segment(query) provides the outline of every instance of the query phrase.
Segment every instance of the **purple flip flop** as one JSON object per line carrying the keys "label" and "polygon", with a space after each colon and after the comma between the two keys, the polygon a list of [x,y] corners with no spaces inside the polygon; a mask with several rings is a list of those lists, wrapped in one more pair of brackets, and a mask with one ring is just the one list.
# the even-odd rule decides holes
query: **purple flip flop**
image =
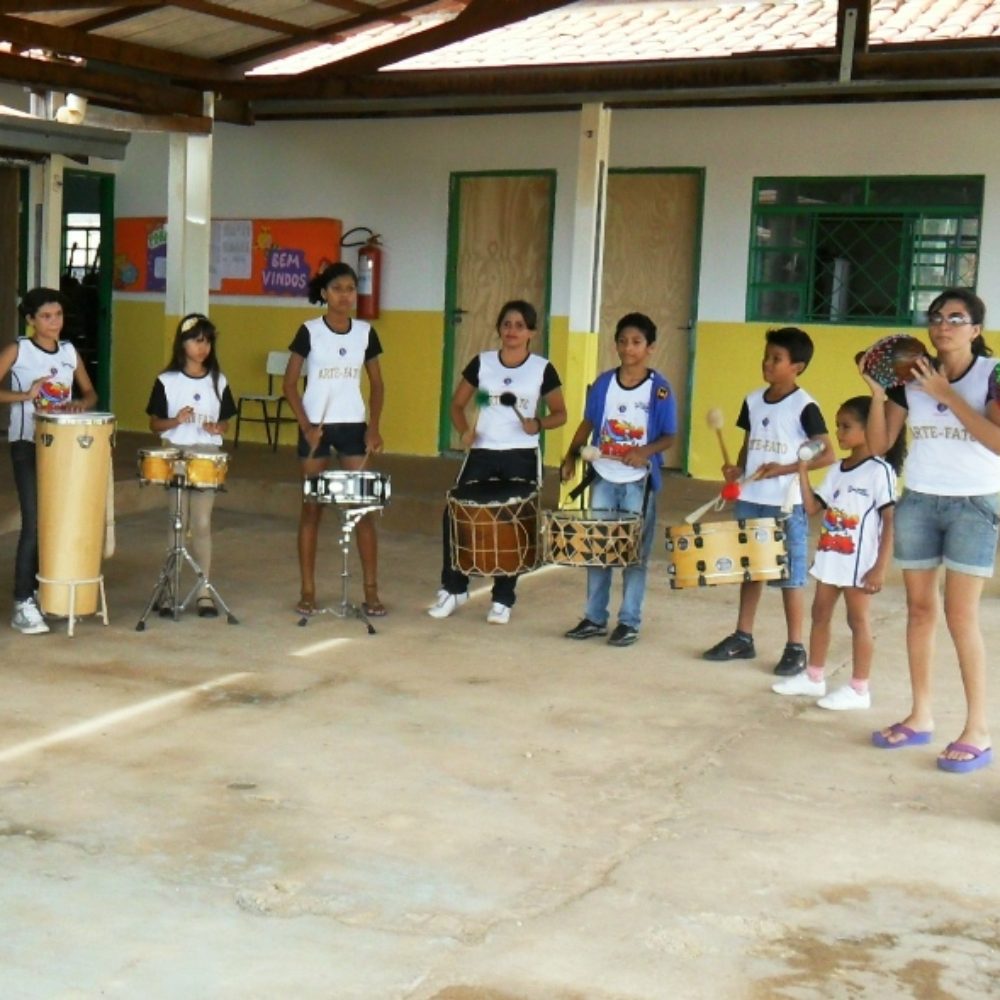
{"label": "purple flip flop", "polygon": [[872,744],[878,748],[887,749],[898,749],[911,746],[925,745],[931,742],[933,735],[933,731],[918,731],[902,723],[896,723],[887,727],[890,733],[899,735],[904,738],[895,741],[891,740],[879,730],[873,732],[871,738]]}
{"label": "purple flip flop", "polygon": [[952,759],[941,756],[937,757],[937,765],[940,770],[955,773],[963,773],[973,771],[987,766],[992,763],[993,755],[992,748],[980,748],[966,742],[952,742],[947,745],[945,752],[952,751],[971,754],[970,759]]}

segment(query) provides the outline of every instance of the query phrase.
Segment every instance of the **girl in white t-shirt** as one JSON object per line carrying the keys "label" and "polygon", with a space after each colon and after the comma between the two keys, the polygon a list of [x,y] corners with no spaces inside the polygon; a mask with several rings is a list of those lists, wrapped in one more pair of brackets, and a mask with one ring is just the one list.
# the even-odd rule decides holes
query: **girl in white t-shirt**
{"label": "girl in white t-shirt", "polygon": [[[196,448],[200,451],[218,449],[228,428],[228,422],[237,410],[226,378],[221,371],[215,348],[217,332],[213,323],[203,314],[193,313],[181,319],[176,330],[170,361],[154,383],[146,410],[150,418],[149,426],[166,444],[181,448]],[[205,583],[209,582],[212,558],[211,519],[215,496],[215,490],[185,489],[182,498],[183,532],[190,530],[192,557],[204,573]],[[207,587],[203,586],[197,600],[198,617],[218,617],[218,611]],[[172,528],[168,543],[173,544]]]}
{"label": "girl in white t-shirt", "polygon": [[[328,266],[309,282],[309,302],[326,305],[324,314],[301,325],[290,345],[290,356],[283,383],[283,392],[299,423],[298,454],[304,479],[315,477],[328,469],[334,451],[343,470],[362,470],[369,454],[378,454],[384,449],[379,427],[384,401],[384,389],[379,360],[382,349],[376,330],[366,322],[353,317],[357,302],[357,275],[350,265],[340,262]],[[324,504],[302,502],[298,536],[301,589],[296,611],[303,616],[317,612],[315,570],[319,526]],[[357,523],[356,540],[363,576],[363,614],[372,617],[383,617],[387,612],[379,596],[377,538],[374,513],[367,514]],[[367,377],[369,388],[367,413],[361,390],[362,371]],[[305,376],[306,388],[300,392],[299,379]]]}
{"label": "girl in white t-shirt", "polygon": [[[772,685],[772,691],[784,695],[805,695],[819,697],[818,706],[832,711],[870,708],[869,679],[874,645],[870,619],[870,597],[881,590],[892,549],[896,477],[902,458],[903,442],[900,438],[884,459],[873,455],[866,442],[866,426],[871,406],[871,397],[861,396],[846,400],[836,414],[835,428],[838,446],[849,453],[847,458],[830,468],[819,489],[813,490],[808,475],[808,460],[798,459],[798,475],[806,514],[823,513],[816,555],[810,573],[817,581],[813,604],[807,670]],[[832,615],[839,596],[843,593],[852,640],[853,664],[851,682],[827,694],[824,673],[830,644]]]}

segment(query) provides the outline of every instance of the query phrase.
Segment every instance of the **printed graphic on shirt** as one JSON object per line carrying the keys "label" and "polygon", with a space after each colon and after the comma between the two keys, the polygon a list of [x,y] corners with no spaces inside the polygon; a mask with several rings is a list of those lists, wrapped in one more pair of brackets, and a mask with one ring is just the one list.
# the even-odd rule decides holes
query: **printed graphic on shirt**
{"label": "printed graphic on shirt", "polygon": [[70,401],[72,392],[72,381],[68,384],[57,380],[59,373],[59,368],[53,365],[50,370],[50,377],[43,382],[35,401],[35,409],[46,410],[59,408]]}
{"label": "printed graphic on shirt", "polygon": [[833,505],[825,511],[820,528],[820,534],[818,542],[818,552],[832,552],[850,556],[856,551],[855,546],[854,535],[859,523],[859,517]]}

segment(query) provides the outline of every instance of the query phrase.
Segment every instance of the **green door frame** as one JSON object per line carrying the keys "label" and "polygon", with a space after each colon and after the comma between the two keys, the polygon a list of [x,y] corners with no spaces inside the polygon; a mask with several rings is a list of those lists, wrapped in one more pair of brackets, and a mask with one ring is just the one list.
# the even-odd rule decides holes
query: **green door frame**
{"label": "green door frame", "polygon": [[462,171],[452,172],[449,179],[449,202],[448,215],[443,357],[439,417],[439,452],[449,451],[451,434],[450,417],[450,402],[455,369],[454,349],[455,339],[455,311],[457,307],[457,257],[461,215],[461,184],[465,179],[488,177],[544,177],[550,180],[549,192],[547,274],[539,316],[542,328],[542,352],[547,353],[548,346],[552,277],[552,254],[554,238],[555,203],[557,172],[552,169],[533,170]]}

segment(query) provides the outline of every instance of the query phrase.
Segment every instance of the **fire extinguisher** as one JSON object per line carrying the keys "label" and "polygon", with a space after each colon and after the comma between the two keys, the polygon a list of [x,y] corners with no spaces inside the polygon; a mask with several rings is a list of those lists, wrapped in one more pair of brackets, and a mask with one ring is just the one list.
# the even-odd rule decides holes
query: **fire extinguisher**
{"label": "fire extinguisher", "polygon": [[[380,235],[365,227],[355,227],[344,234],[341,243],[342,247],[358,246],[358,265],[357,318],[369,320],[378,318],[380,306],[380,289],[382,262],[382,247]],[[362,232],[369,234],[366,239],[352,242],[347,242],[347,237]]]}

